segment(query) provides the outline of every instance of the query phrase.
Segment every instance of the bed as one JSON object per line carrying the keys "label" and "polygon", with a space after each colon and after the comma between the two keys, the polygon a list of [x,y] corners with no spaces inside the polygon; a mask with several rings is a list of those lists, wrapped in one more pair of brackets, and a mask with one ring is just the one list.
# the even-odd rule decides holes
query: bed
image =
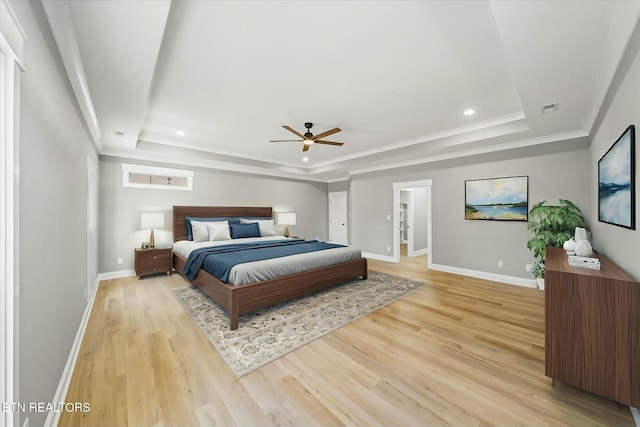
{"label": "bed", "polygon": [[[230,330],[237,329],[239,316],[255,310],[267,307],[357,278],[367,279],[367,260],[359,255],[355,258],[337,262],[333,264],[281,276],[236,285],[221,281],[203,269],[198,270],[197,274],[189,281],[208,295],[230,315]],[[208,218],[238,217],[245,218],[272,218],[272,207],[233,207],[211,206],[173,206],[173,217],[174,247],[178,247],[180,242],[188,240],[187,229],[187,217]],[[174,251],[173,258],[174,269],[187,278],[183,273],[188,258]]]}

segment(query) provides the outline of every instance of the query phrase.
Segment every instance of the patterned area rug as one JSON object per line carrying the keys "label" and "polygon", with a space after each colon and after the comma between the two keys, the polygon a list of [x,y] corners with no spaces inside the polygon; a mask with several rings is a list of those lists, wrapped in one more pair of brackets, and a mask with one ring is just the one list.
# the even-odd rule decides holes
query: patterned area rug
{"label": "patterned area rug", "polygon": [[415,290],[423,287],[423,283],[377,272],[369,271],[367,280],[356,279],[347,283],[241,316],[238,329],[230,331],[228,314],[197,287],[189,286],[172,289],[173,293],[236,375],[240,377],[312,341],[341,327],[358,318],[374,311]]}

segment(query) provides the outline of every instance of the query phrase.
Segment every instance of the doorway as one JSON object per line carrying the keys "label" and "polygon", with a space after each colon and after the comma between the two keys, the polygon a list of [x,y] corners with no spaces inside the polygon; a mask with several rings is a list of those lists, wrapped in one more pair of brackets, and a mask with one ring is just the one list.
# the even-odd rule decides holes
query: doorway
{"label": "doorway", "polygon": [[[431,196],[432,180],[421,180],[419,181],[399,182],[393,184],[393,233],[394,245],[393,258],[394,262],[399,262],[402,237],[401,231],[405,232],[408,256],[416,256],[428,252],[427,267],[431,266],[434,250],[432,243],[432,229]],[[404,211],[406,202],[406,214]]]}
{"label": "doorway", "polygon": [[413,211],[414,207],[413,200],[413,189],[401,189],[400,192],[399,223],[400,243],[401,253],[410,256],[413,251],[414,230],[413,223]]}

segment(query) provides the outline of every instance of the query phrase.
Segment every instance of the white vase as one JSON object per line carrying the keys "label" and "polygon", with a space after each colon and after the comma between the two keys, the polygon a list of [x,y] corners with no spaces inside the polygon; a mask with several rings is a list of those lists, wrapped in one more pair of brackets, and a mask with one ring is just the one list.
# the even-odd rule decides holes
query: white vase
{"label": "white vase", "polygon": [[576,227],[575,230],[575,241],[576,243],[581,240],[588,240],[587,232],[585,228],[580,227]]}
{"label": "white vase", "polygon": [[536,281],[537,285],[540,290],[544,290],[544,278],[536,278]]}
{"label": "white vase", "polygon": [[591,246],[587,239],[581,240],[576,243],[575,248],[575,252],[577,256],[585,257],[589,257],[592,255],[593,251]]}

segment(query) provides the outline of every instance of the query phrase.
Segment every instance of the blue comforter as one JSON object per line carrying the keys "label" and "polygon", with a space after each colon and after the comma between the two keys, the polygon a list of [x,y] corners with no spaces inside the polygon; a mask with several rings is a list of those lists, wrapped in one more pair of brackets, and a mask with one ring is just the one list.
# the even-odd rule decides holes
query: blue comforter
{"label": "blue comforter", "polygon": [[232,267],[238,264],[268,259],[335,248],[344,247],[340,245],[310,240],[289,240],[274,240],[266,242],[241,243],[195,249],[191,252],[183,269],[183,273],[189,280],[193,280],[201,268],[205,270],[223,282],[227,282]]}

